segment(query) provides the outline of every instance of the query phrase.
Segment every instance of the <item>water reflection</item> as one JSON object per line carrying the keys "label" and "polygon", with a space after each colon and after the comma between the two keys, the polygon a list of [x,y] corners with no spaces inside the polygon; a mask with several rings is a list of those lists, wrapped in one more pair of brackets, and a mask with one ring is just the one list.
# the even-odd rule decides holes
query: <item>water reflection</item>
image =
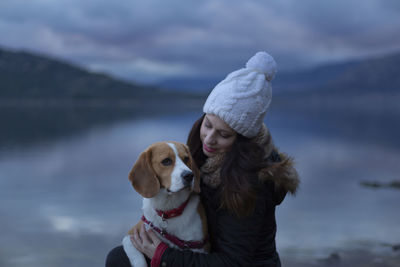
{"label": "water reflection", "polygon": [[[124,119],[112,124],[107,120],[92,124],[93,127],[83,127],[64,135],[68,122],[56,133],[49,130],[48,122],[43,122],[43,128],[36,130],[41,133],[29,138],[29,131],[14,131],[13,143],[23,144],[29,141],[29,146],[3,145],[0,151],[0,213],[2,232],[0,243],[0,266],[102,266],[108,249],[119,243],[122,236],[140,217],[141,198],[133,191],[127,179],[127,175],[138,154],[151,143],[162,140],[174,140],[184,142],[192,124],[199,114],[143,116],[131,116],[125,114]],[[307,113],[280,112],[276,110],[268,115],[268,123],[278,147],[294,156],[302,179],[301,189],[295,198],[290,197],[277,209],[278,229],[277,245],[286,266],[299,266],[303,264],[324,264],[314,259],[324,258],[336,251],[364,250],[373,255],[392,255],[390,249],[382,243],[400,243],[400,216],[397,205],[400,199],[400,190],[373,190],[359,186],[361,180],[370,180],[388,182],[398,179],[400,152],[397,138],[387,138],[384,131],[360,134],[365,127],[365,121],[352,119],[344,122],[342,116],[330,114],[329,123]],[[2,134],[2,144],[10,144],[5,137],[10,137]],[[332,135],[330,129],[344,129]],[[62,118],[76,115],[62,114]],[[390,126],[383,122],[380,128]],[[353,138],[357,130],[359,138]],[[346,128],[351,124],[353,131]],[[14,121],[15,113],[9,119]],[[382,136],[387,139],[381,142]]]}
{"label": "water reflection", "polygon": [[118,243],[125,232],[139,216],[141,199],[133,192],[127,178],[128,172],[139,153],[150,143],[162,140],[176,140],[184,142],[192,122],[192,118],[164,116],[150,119],[135,119],[106,127],[95,127],[65,138],[32,144],[27,148],[2,150],[0,164],[1,185],[0,190],[0,214],[3,233],[0,243],[2,259],[7,261],[7,266],[71,266],[71,258],[76,263],[72,266],[90,266],[103,265],[107,250]]}
{"label": "water reflection", "polygon": [[41,142],[48,142],[83,133],[90,128],[99,127],[109,127],[113,123],[136,118],[156,116],[162,114],[162,110],[149,110],[133,108],[121,108],[117,107],[111,108],[70,107],[62,107],[58,108],[54,107],[24,108],[16,108],[12,107],[8,108],[0,107],[0,123],[1,127],[0,136],[0,147],[10,149],[24,147]]}

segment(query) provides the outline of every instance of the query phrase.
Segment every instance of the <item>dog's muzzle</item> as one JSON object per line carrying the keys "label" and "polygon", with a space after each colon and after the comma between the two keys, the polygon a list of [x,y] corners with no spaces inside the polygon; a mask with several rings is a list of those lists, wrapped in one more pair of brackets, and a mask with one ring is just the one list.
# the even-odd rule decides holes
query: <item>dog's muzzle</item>
{"label": "dog's muzzle", "polygon": [[194,175],[192,171],[186,171],[186,170],[182,172],[181,177],[183,180],[183,184],[186,186],[188,186],[192,184],[194,177]]}

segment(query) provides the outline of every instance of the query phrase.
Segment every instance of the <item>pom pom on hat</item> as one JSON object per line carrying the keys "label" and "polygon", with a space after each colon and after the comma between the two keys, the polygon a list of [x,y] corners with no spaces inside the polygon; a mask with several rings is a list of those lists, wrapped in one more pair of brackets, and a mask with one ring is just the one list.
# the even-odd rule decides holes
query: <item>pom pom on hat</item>
{"label": "pom pom on hat", "polygon": [[276,62],[267,52],[259,52],[247,61],[246,67],[235,71],[229,74],[224,80],[217,84],[208,97],[203,107],[203,112],[216,115],[228,124],[234,130],[238,133],[246,137],[251,138],[257,135],[263,124],[263,120],[266,113],[272,97],[272,90],[270,82],[274,77],[276,72]]}
{"label": "pom pom on hat", "polygon": [[264,73],[265,76],[268,81],[272,81],[276,73],[277,65],[275,61],[272,56],[265,52],[257,52],[253,57],[249,59],[246,65],[246,68],[259,72]]}

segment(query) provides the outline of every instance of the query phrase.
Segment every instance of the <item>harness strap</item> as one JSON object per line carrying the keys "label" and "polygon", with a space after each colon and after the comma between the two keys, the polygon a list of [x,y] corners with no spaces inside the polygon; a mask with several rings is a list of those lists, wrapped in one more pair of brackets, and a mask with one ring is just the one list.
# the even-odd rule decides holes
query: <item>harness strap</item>
{"label": "harness strap", "polygon": [[203,239],[204,240],[196,241],[188,241],[182,240],[175,236],[170,234],[164,230],[157,227],[151,222],[146,219],[144,215],[143,215],[141,219],[144,223],[148,224],[152,229],[160,234],[165,238],[174,244],[178,247],[182,249],[200,249],[204,247],[208,240],[208,236]]}

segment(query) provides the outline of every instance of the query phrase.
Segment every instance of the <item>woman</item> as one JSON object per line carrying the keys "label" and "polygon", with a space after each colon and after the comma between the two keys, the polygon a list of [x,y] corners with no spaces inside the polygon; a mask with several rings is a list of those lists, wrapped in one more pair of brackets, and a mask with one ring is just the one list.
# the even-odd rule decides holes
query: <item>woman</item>
{"label": "woman", "polygon": [[[207,214],[211,248],[211,252],[207,254],[195,253],[187,250],[183,251],[171,248],[161,242],[151,230],[147,231],[143,228],[131,238],[135,247],[151,259],[151,266],[280,266],[280,261],[275,245],[276,224],[274,208],[282,202],[287,192],[295,193],[299,182],[297,175],[290,159],[275,148],[268,130],[263,122],[272,94],[270,83],[276,73],[276,64],[272,57],[264,52],[259,52],[248,61],[245,68],[233,72],[215,87],[207,99],[203,109],[205,114],[195,122],[189,135],[187,143],[194,158],[201,171],[201,198]],[[122,266],[116,263],[123,260],[128,267],[130,265],[120,246],[109,253],[106,266]]]}

